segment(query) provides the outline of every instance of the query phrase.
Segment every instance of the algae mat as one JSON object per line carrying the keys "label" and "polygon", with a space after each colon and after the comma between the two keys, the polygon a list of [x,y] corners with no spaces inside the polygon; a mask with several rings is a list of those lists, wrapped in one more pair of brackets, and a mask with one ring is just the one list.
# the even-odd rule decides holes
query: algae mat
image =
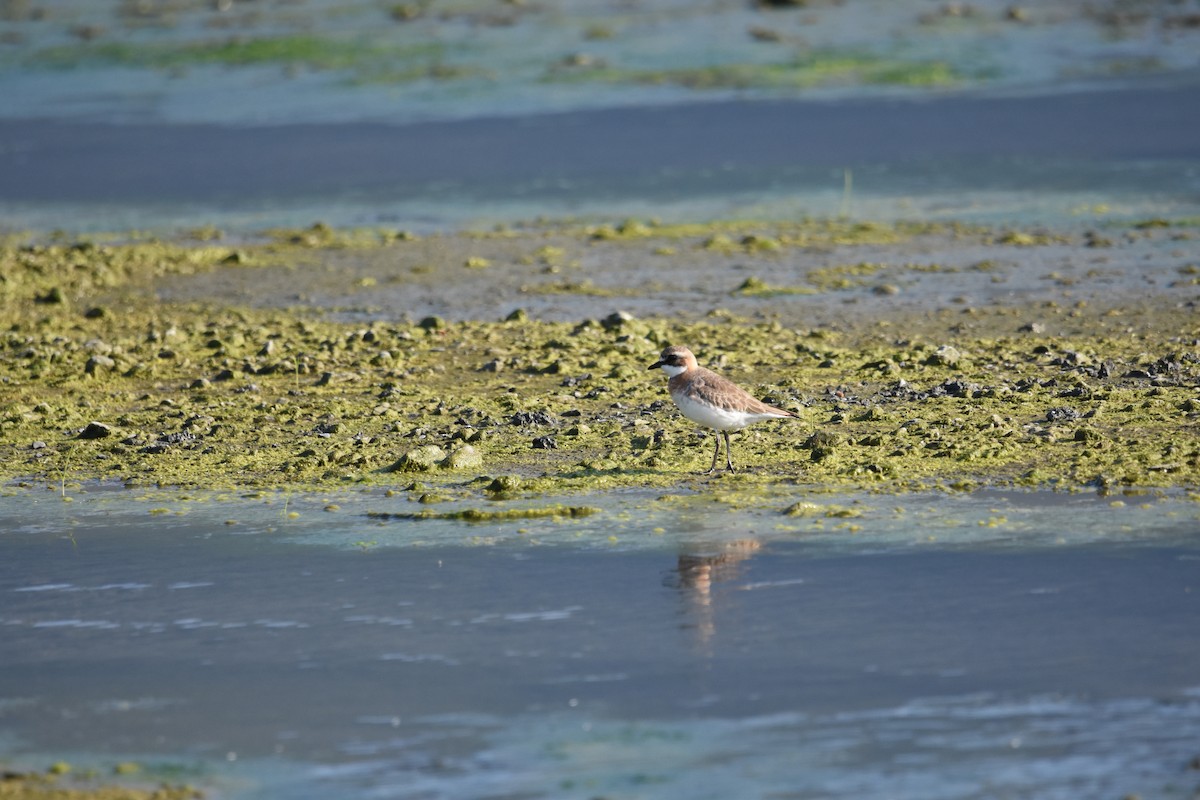
{"label": "algae mat", "polygon": [[[0,453],[7,478],[67,485],[89,479],[208,488],[313,488],[351,484],[406,490],[431,506],[452,498],[579,493],[605,489],[706,484],[748,497],[778,484],[897,491],[1015,485],[1056,488],[1196,487],[1200,476],[1200,328],[1196,320],[1197,254],[1190,220],[1148,220],[1104,229],[1057,231],[831,221],[663,225],[641,220],[606,226],[541,225],[421,238],[401,231],[340,231],[321,226],[226,243],[216,230],[197,231],[192,241],[117,239],[60,243],[10,239],[3,249],[3,359],[0,363]],[[688,343],[709,363],[771,402],[799,413],[798,423],[754,427],[734,441],[741,472],[700,480],[712,441],[674,412],[659,376],[645,371],[666,343]]]}

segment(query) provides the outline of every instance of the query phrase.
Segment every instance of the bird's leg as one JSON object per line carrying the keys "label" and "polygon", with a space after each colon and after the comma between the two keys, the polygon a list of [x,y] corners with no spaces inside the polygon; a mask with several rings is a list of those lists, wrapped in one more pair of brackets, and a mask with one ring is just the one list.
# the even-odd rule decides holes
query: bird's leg
{"label": "bird's leg", "polygon": [[721,437],[717,435],[714,430],[715,448],[713,458],[710,469],[701,474],[710,475],[715,471],[720,451],[720,447]]}
{"label": "bird's leg", "polygon": [[725,442],[725,446],[727,459],[727,468],[729,472],[736,471],[731,458],[730,439],[728,431],[722,431]]}

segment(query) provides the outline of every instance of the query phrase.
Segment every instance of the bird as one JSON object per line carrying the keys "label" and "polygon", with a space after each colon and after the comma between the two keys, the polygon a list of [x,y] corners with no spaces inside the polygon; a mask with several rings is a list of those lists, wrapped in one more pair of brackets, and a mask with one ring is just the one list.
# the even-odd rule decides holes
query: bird
{"label": "bird", "polygon": [[730,380],[699,366],[693,353],[686,346],[674,345],[665,348],[656,362],[649,366],[649,370],[661,368],[669,377],[668,387],[671,398],[686,418],[722,434],[717,437],[712,464],[704,474],[711,474],[716,470],[722,439],[724,437],[728,471],[735,471],[731,456],[729,432],[740,430],[753,423],[773,418],[799,418],[798,414],[762,402]]}

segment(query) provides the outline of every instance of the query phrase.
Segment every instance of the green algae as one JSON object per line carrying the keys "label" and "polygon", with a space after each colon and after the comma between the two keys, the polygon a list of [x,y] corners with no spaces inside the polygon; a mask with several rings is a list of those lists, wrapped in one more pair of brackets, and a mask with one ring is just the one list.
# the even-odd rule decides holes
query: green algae
{"label": "green algae", "polygon": [[583,518],[600,513],[600,509],[588,506],[568,506],[562,504],[545,507],[494,510],[474,508],[470,508],[451,511],[438,511],[429,509],[412,513],[370,512],[366,515],[370,518],[386,520],[450,520],[480,523],[549,518]]}
{"label": "green algae", "polygon": [[571,281],[567,280],[548,283],[527,285],[522,289],[525,293],[549,295],[558,294],[569,294],[596,297],[611,297],[626,296],[633,293],[629,290],[622,291],[598,286],[586,279],[581,281]]}
{"label": "green algae", "polygon": [[731,89],[803,89],[834,85],[859,85],[929,87],[945,87],[959,84],[966,78],[949,63],[937,60],[907,59],[863,52],[827,51],[807,53],[788,61],[773,63],[730,63],[662,69],[650,69],[582,64],[569,70],[555,69],[547,76],[548,80],[563,82],[594,82],[618,84],[673,84],[696,90]]}
{"label": "green algae", "polygon": [[[0,799],[5,800],[194,800],[205,797],[205,792],[190,786],[164,783],[154,786],[141,786],[110,783],[97,777],[93,771],[76,772],[71,765],[60,761],[53,764],[44,772],[5,771],[0,777]],[[124,762],[113,767],[113,774],[119,778],[128,778],[142,772],[140,765]]]}
{"label": "green algae", "polygon": [[810,287],[778,286],[769,284],[760,278],[752,276],[744,280],[731,294],[754,297],[773,297],[793,295],[815,294],[816,290]]}
{"label": "green algae", "polygon": [[280,36],[242,37],[187,42],[155,43],[120,41],[83,42],[40,49],[29,57],[31,64],[58,69],[77,68],[95,64],[163,70],[173,70],[212,65],[234,68],[270,65],[347,73],[359,83],[401,83],[424,79],[453,79],[478,74],[478,69],[446,64],[446,47],[432,40],[399,45],[366,37],[342,38],[302,34]]}
{"label": "green algae", "polygon": [[[393,467],[408,452],[427,447],[440,450],[423,496],[486,495],[498,471],[520,478],[491,491],[514,497],[640,487],[704,486],[752,499],[756,487],[786,484],[866,488],[883,491],[998,485],[1112,490],[1132,486],[1200,485],[1200,330],[1186,309],[1120,307],[1044,308],[1045,315],[1072,319],[1076,335],[1012,334],[1010,310],[971,310],[972,328],[957,327],[963,312],[891,316],[882,327],[867,319],[838,331],[797,329],[725,316],[693,321],[625,317],[569,323],[517,318],[507,321],[337,322],[313,312],[145,302],[150,283],[171,275],[319,262],[349,241],[366,250],[397,245],[397,239],[315,227],[229,248],[206,241],[28,245],[10,241],[0,248],[0,476],[63,485],[96,478],[138,485],[261,488],[393,484]],[[927,232],[930,226],[820,221],[769,226],[748,221],[674,226],[623,223],[599,241],[590,226],[554,230],[556,244],[545,243],[545,229],[463,236],[481,258],[502,245],[558,261],[578,248],[678,242],[698,247],[721,234],[737,249],[747,235],[769,237],[785,250],[819,242],[884,243]],[[711,457],[712,439],[673,410],[660,376],[644,369],[667,343],[689,343],[699,355],[763,399],[799,413],[802,419],[756,425],[733,439],[737,473],[698,478]],[[815,284],[835,292],[841,279],[875,280],[885,267],[863,260],[817,273]],[[470,462],[449,462],[470,443]],[[82,436],[94,424],[109,434]]]}
{"label": "green algae", "polygon": [[830,218],[806,218],[793,221],[773,221],[746,219],[663,223],[653,220],[630,219],[616,225],[606,224],[563,228],[564,233],[575,234],[582,231],[595,240],[661,240],[667,242],[697,239],[700,246],[710,249],[728,249],[749,252],[787,248],[804,248],[846,245],[885,244],[903,241],[920,235],[980,233],[981,228],[954,222],[933,222],[902,220],[888,223]]}

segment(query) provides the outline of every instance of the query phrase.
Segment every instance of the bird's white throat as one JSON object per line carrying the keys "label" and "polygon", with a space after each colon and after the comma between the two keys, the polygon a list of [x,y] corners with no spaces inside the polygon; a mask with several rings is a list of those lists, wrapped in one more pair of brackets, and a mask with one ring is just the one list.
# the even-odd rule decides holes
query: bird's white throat
{"label": "bird's white throat", "polygon": [[686,371],[685,367],[676,365],[664,364],[660,368],[670,377],[674,377],[681,374]]}

